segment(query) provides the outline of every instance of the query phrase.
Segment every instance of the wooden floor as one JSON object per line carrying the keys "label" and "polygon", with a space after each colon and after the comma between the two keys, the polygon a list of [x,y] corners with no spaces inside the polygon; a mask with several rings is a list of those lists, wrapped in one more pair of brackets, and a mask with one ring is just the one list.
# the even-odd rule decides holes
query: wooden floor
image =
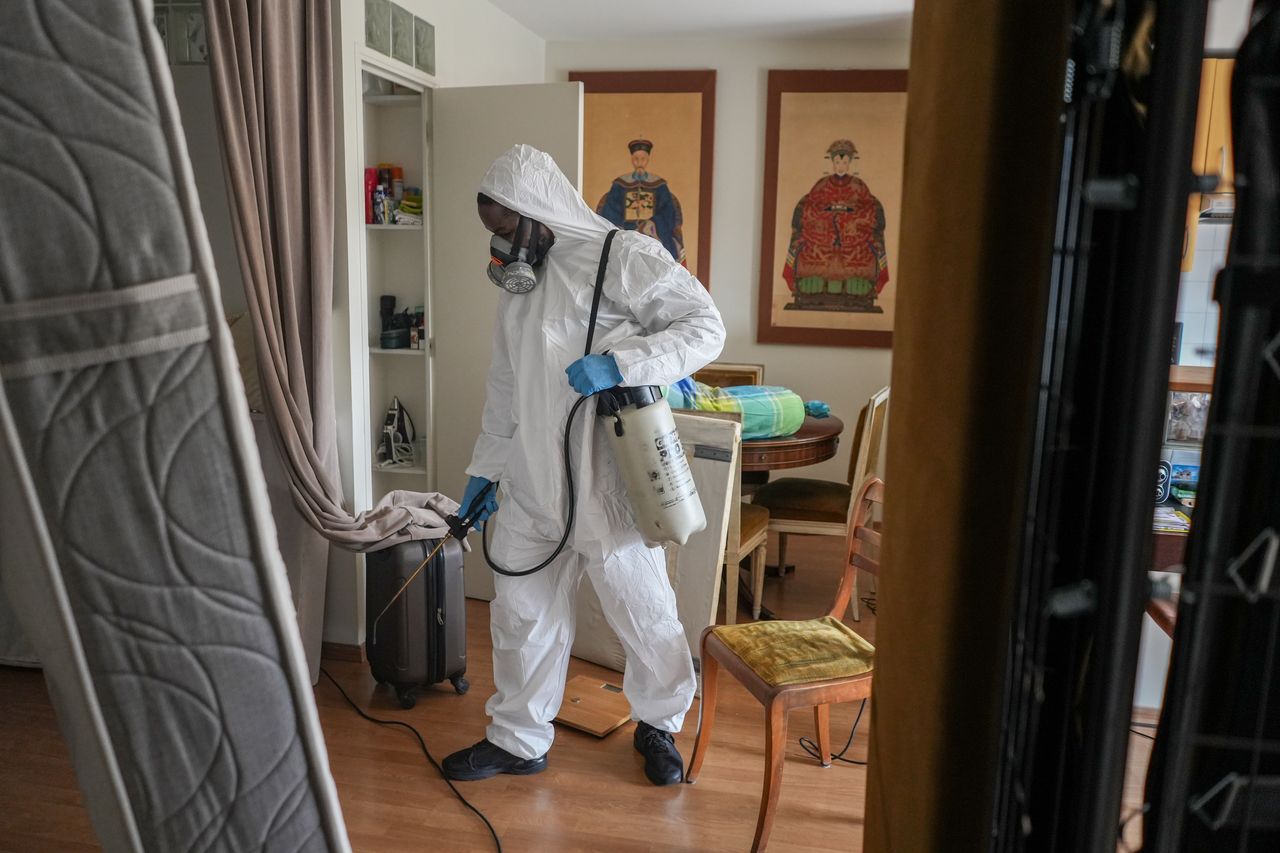
{"label": "wooden floor", "polygon": [[[657,788],[645,781],[629,724],[602,740],[560,726],[547,771],[538,776],[459,784],[460,790],[495,823],[506,851],[741,851],[749,849],[754,828],[763,762],[762,712],[753,698],[728,679],[722,684],[716,735],[698,784]],[[460,804],[422,757],[415,739],[404,730],[376,726],[359,718],[324,677],[314,690],[352,846],[358,851],[493,850],[492,841],[480,820]],[[0,667],[0,852],[97,850],[39,672]],[[791,737],[771,851],[860,851],[866,769],[843,764],[823,769],[799,747],[797,737],[813,735],[811,714],[799,711],[791,717]],[[487,605],[471,600],[468,607],[470,693],[458,698],[447,685],[425,693],[412,711],[401,711],[389,690],[377,688],[363,664],[327,661],[325,666],[363,708],[375,716],[403,720],[419,728],[437,759],[484,737],[484,703],[492,689]],[[783,618],[808,618],[829,606],[841,543],[829,537],[795,538],[789,552],[799,568],[795,575],[766,581],[765,603]],[[1150,741],[1133,738],[1125,814],[1139,801]],[[856,705],[832,709],[832,734],[837,750],[848,736]],[[697,722],[696,701],[677,743],[687,760]],[[864,718],[848,755],[865,759],[868,714]],[[619,674],[573,659],[569,672],[620,678]],[[875,616],[865,611],[857,630],[874,642]],[[1136,841],[1136,820],[1126,835]]]}

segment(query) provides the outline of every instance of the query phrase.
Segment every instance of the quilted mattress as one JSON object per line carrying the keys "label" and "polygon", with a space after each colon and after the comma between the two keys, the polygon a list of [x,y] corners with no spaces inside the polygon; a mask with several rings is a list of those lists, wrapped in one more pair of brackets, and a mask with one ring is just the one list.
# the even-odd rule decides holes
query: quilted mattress
{"label": "quilted mattress", "polygon": [[164,851],[347,850],[348,843],[328,765],[231,343],[220,313],[216,282],[161,45],[144,0],[6,0],[0,3],[0,581],[41,661],[96,831],[106,849]]}

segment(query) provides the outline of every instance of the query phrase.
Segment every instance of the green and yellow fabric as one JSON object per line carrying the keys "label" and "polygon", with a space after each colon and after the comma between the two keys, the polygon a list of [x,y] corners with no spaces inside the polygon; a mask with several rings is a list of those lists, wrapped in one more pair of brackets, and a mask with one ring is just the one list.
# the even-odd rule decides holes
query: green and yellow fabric
{"label": "green and yellow fabric", "polygon": [[742,440],[788,436],[799,430],[805,419],[805,406],[801,396],[784,387],[755,385],[718,388],[687,378],[667,387],[666,394],[669,405],[673,408],[742,414]]}

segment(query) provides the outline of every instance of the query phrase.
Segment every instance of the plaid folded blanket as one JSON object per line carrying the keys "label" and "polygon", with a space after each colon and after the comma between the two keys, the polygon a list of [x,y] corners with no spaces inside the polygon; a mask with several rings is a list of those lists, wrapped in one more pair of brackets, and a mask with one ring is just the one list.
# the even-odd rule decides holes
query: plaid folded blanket
{"label": "plaid folded blanket", "polygon": [[787,436],[793,434],[800,429],[805,417],[804,403],[800,396],[789,389],[776,386],[751,386],[713,387],[687,378],[667,387],[666,394],[669,405],[674,408],[742,414],[743,440]]}

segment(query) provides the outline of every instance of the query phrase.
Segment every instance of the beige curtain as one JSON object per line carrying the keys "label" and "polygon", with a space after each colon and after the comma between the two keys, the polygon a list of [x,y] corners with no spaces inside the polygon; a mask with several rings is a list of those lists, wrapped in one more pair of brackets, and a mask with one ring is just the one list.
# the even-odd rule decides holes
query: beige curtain
{"label": "beige curtain", "polygon": [[334,223],[334,145],[333,68],[330,0],[205,0],[211,72],[225,158],[234,233],[251,315],[265,407],[287,471],[294,501],[305,521],[335,544],[357,551],[372,550],[402,541],[443,535],[441,511],[453,511],[449,501],[414,495],[353,517],[344,504],[338,467],[331,353]]}

